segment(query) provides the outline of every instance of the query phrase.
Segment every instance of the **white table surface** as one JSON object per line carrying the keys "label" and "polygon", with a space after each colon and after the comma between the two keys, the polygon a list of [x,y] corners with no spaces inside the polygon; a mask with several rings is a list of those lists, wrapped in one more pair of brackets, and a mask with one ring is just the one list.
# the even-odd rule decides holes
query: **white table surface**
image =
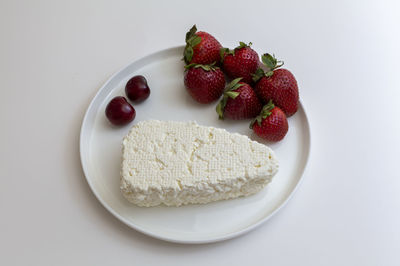
{"label": "white table surface", "polygon": [[[395,1],[192,1],[86,1],[16,1],[2,0],[0,7],[0,265],[268,265],[400,265],[400,4]],[[83,115],[91,100],[101,85],[118,69],[143,56],[161,49],[182,44],[187,29],[194,24],[216,36],[225,46],[234,47],[238,41],[252,41],[257,51],[273,51],[294,72],[300,85],[301,97],[308,111],[312,132],[312,147],[310,161],[302,183],[293,198],[276,216],[254,231],[235,239],[213,244],[199,245],[173,244],[150,238],[127,227],[107,212],[96,199],[87,185],[80,165],[78,140]]]}

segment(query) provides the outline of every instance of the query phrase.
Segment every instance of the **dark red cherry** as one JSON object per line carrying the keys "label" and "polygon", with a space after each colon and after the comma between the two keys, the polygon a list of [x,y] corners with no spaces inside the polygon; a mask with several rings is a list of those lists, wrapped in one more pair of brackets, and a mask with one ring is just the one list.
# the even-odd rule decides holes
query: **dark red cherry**
{"label": "dark red cherry", "polygon": [[105,112],[106,116],[111,123],[115,125],[124,125],[134,120],[136,114],[135,109],[131,106],[133,105],[129,104],[125,97],[119,96],[117,96],[110,101],[106,107]]}
{"label": "dark red cherry", "polygon": [[143,76],[139,75],[132,77],[127,83],[125,88],[125,92],[127,96],[131,101],[135,102],[139,102],[143,101],[149,97],[150,93],[150,89],[148,86],[147,81]]}

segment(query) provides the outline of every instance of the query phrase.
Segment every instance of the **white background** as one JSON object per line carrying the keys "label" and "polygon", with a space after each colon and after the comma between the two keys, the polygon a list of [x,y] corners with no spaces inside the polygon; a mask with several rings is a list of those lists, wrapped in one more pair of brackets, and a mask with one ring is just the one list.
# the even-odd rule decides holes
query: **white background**
{"label": "white background", "polygon": [[[400,265],[400,5],[395,1],[161,1],[2,1],[0,6],[0,265],[308,265]],[[253,47],[260,52],[269,51],[275,53],[296,76],[300,87],[300,94],[310,119],[312,139],[311,157],[302,183],[291,201],[274,217],[256,230],[236,239],[205,245],[184,245],[168,243],[145,236],[124,225],[107,212],[94,197],[85,180],[80,163],[78,146],[80,127],[86,108],[101,85],[117,70],[140,57],[165,48],[183,44],[185,33],[195,22],[200,29],[213,33],[224,46],[235,47],[238,41],[253,42]]]}

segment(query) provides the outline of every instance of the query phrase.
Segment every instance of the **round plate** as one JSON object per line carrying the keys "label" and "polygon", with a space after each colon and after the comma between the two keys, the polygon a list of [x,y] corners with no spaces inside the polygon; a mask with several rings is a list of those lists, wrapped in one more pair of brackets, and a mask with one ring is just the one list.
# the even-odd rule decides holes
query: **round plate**
{"label": "round plate", "polygon": [[[186,92],[183,83],[183,63],[181,59],[184,46],[159,51],[134,62],[112,76],[97,93],[86,112],[81,129],[80,142],[81,163],[88,183],[94,194],[104,207],[125,224],[145,234],[168,241],[184,243],[203,243],[219,241],[234,237],[249,231],[267,220],[286,203],[299,183],[308,160],[310,148],[310,128],[304,108],[301,104],[297,113],[289,119],[289,132],[283,141],[273,144],[267,143],[275,152],[280,163],[279,171],[270,184],[260,192],[252,196],[200,205],[192,205],[180,207],[154,207],[148,208],[138,207],[128,202],[122,195],[119,189],[122,139],[128,132],[132,125],[140,121],[150,119],[181,121],[195,121],[202,125],[224,128],[229,131],[247,135],[254,140],[264,142],[255,136],[249,128],[250,120],[240,121],[219,120],[215,110],[217,102],[207,105],[198,104]],[[124,90],[126,82],[133,76],[138,74],[145,75],[152,93],[147,100],[134,106],[136,110],[136,119],[129,125],[122,127],[111,126],[104,114],[107,103],[115,96],[125,96]]]}

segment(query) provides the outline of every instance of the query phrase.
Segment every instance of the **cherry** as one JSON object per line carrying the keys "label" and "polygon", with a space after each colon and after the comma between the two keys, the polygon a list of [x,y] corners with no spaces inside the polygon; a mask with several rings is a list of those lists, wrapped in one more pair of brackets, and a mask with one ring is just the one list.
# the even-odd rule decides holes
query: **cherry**
{"label": "cherry", "polygon": [[144,76],[138,75],[133,77],[127,82],[125,89],[125,92],[127,96],[130,100],[135,102],[139,102],[143,101],[149,97],[150,93],[150,89],[148,86],[147,81]]}
{"label": "cherry", "polygon": [[106,116],[111,123],[115,125],[124,125],[134,120],[136,114],[135,109],[131,106],[133,105],[129,104],[125,97],[119,96],[117,96],[110,101],[106,107],[105,112]]}

